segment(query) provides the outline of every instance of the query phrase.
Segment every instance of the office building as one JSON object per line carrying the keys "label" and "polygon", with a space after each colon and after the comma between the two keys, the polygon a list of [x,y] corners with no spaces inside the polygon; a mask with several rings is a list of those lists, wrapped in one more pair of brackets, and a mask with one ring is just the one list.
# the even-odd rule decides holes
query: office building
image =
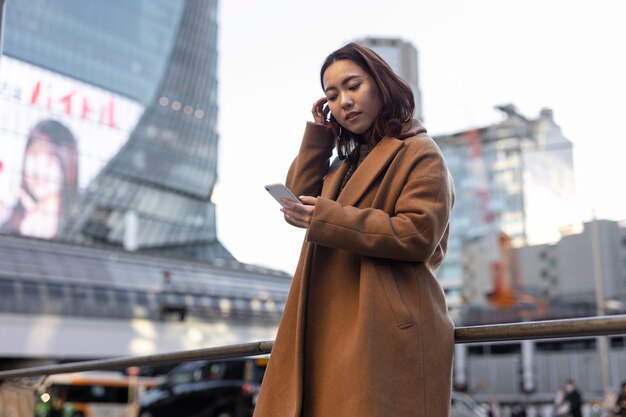
{"label": "office building", "polygon": [[585,223],[581,233],[569,234],[564,236],[556,243],[522,247],[516,249],[518,259],[524,275],[524,285],[536,289],[562,304],[583,304],[595,306],[596,291],[601,290],[603,300],[626,301],[626,227],[618,222],[607,220],[594,220]]}
{"label": "office building", "polygon": [[456,202],[452,212],[449,251],[438,275],[448,295],[451,308],[458,311],[463,305],[473,303],[463,292],[464,275],[462,257],[464,246],[471,241],[488,235],[495,236],[505,234],[511,247],[515,247],[554,242],[558,240],[562,229],[576,227],[578,222],[575,210],[575,195],[572,144],[562,133],[555,121],[551,110],[545,108],[536,119],[529,119],[519,113],[513,105],[497,106],[505,118],[500,122],[489,126],[434,137],[445,157],[455,182]]}
{"label": "office building", "polygon": [[[217,39],[218,29],[217,0],[171,0],[86,2],[71,0],[6,0],[2,23],[3,49],[0,58],[0,132],[3,142],[0,158],[0,251],[3,260],[0,283],[0,334],[8,334],[14,343],[2,345],[0,358],[94,357],[150,353],[273,338],[292,277],[287,273],[238,262],[217,238],[215,212],[211,197],[217,177]],[[36,331],[43,316],[55,322],[45,334]],[[133,327],[137,320],[147,320],[150,334]],[[174,327],[181,337],[170,338]],[[166,321],[182,321],[172,327]],[[104,327],[114,332],[97,332]]]}
{"label": "office building", "polygon": [[[555,243],[519,247],[515,248],[494,242],[494,236],[487,235],[465,243],[462,253],[463,293],[468,301],[469,314],[463,316],[473,324],[480,324],[507,321],[535,320],[593,316],[597,314],[597,296],[602,302],[601,307],[606,314],[626,311],[626,227],[618,222],[606,220],[594,220],[583,224],[582,232],[565,234]],[[507,238],[501,233],[500,239]]]}

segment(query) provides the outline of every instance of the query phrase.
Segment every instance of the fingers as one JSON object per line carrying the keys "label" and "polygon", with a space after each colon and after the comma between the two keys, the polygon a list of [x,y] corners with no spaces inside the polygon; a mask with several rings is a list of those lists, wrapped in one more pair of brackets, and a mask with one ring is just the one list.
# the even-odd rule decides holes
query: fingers
{"label": "fingers", "polygon": [[302,221],[294,219],[290,216],[286,214],[284,214],[285,221],[291,225],[296,227],[303,228],[308,228],[308,224]]}
{"label": "fingers", "polygon": [[299,196],[300,201],[306,205],[315,205],[317,201],[317,199],[316,197],[308,196]]}
{"label": "fingers", "polygon": [[292,201],[286,199],[282,200],[285,206],[281,210],[283,213],[286,221],[290,224],[297,227],[308,228],[313,217],[317,198],[309,196],[300,196],[300,203]]}
{"label": "fingers", "polygon": [[317,197],[307,196],[298,196],[300,202],[296,202],[285,198],[281,199],[285,209],[291,211],[302,213],[307,213],[313,211],[317,201]]}
{"label": "fingers", "polygon": [[314,103],[311,111],[316,124],[325,125],[326,116],[329,110],[326,108],[324,108],[324,104],[328,101],[326,97],[322,97]]}
{"label": "fingers", "polygon": [[306,213],[297,212],[284,208],[280,210],[283,212],[285,220],[290,224],[297,227],[304,228],[308,228],[312,215],[310,216]]}

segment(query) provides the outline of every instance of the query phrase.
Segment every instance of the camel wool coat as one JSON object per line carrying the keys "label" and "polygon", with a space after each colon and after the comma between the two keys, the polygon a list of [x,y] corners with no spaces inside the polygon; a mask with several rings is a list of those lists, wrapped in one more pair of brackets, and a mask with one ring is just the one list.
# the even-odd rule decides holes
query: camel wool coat
{"label": "camel wool coat", "polygon": [[299,153],[289,171],[286,184],[296,195],[319,196],[306,236],[254,413],[258,417],[449,417],[454,327],[447,310],[444,294],[433,274],[446,252],[450,212],[454,201],[452,181],[439,148],[415,119],[398,138],[384,137],[360,164],[340,193],[340,185],[349,165],[337,159],[330,165],[334,144],[333,133],[329,127],[308,122]]}

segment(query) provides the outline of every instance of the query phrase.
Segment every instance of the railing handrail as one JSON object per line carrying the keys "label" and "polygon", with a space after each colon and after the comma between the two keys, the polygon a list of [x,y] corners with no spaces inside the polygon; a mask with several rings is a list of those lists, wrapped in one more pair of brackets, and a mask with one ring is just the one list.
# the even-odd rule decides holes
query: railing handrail
{"label": "railing handrail", "polygon": [[[488,325],[459,327],[455,328],[455,343],[461,344],[468,343],[485,343],[490,342],[599,336],[626,334],[626,315],[591,317]],[[250,343],[157,354],[105,359],[43,366],[4,371],[0,371],[0,380],[12,378],[19,378],[95,370],[118,369],[134,366],[152,365],[206,359],[222,359],[270,354],[274,341],[262,341]]]}

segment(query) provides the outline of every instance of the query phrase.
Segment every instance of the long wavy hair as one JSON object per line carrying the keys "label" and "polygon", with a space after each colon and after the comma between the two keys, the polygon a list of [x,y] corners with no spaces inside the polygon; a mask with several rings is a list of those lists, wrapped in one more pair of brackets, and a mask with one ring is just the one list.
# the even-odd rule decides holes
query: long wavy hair
{"label": "long wavy hair", "polygon": [[390,66],[374,51],[357,43],[351,42],[328,55],[323,64],[320,71],[320,79],[323,90],[324,88],[323,78],[325,72],[332,63],[342,60],[350,60],[363,69],[375,82],[381,95],[382,103],[382,108],[368,133],[364,136],[360,136],[340,127],[336,127],[338,155],[340,159],[352,158],[352,150],[360,143],[366,142],[372,146],[385,136],[397,136],[401,133],[403,126],[413,118],[415,107],[414,97],[410,86],[392,70]]}

